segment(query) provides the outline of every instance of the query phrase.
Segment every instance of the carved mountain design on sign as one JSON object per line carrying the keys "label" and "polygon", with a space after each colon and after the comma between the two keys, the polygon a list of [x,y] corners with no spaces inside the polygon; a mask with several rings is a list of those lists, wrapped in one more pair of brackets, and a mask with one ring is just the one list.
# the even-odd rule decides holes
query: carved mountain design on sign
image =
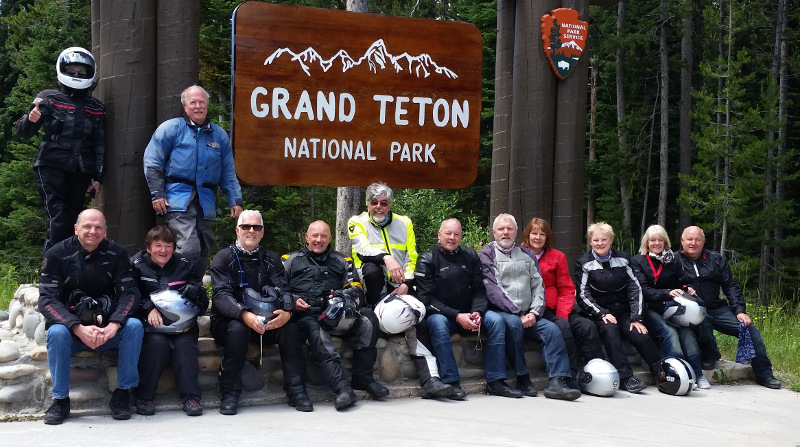
{"label": "carved mountain design on sign", "polygon": [[344,50],[340,50],[333,56],[325,60],[314,48],[310,47],[298,54],[287,48],[281,48],[275,51],[264,61],[264,65],[272,64],[277,59],[286,54],[290,55],[292,61],[299,63],[301,68],[307,75],[311,76],[310,67],[317,63],[326,72],[335,66],[341,65],[341,71],[345,72],[366,63],[372,73],[376,73],[380,70],[391,68],[397,73],[405,71],[418,77],[426,78],[432,74],[440,74],[456,80],[458,76],[451,70],[438,64],[426,53],[413,56],[405,52],[396,56],[388,52],[383,40],[378,38],[360,58],[356,59],[351,56]]}

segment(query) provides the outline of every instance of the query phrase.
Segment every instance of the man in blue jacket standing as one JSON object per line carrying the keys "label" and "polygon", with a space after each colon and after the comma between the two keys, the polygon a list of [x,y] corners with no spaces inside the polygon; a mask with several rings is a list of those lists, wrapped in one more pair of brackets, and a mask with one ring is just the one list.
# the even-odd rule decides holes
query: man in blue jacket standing
{"label": "man in blue jacket standing", "polygon": [[227,196],[232,218],[237,219],[242,210],[242,197],[241,188],[236,177],[232,147],[227,133],[220,127],[207,119],[209,96],[203,88],[195,85],[187,88],[180,94],[185,116],[167,120],[157,128],[145,150],[144,157],[144,170],[154,210],[163,217],[177,235],[177,250],[194,262],[199,262],[200,271],[204,271],[213,237],[208,222],[216,219],[216,204],[215,191],[218,186]]}

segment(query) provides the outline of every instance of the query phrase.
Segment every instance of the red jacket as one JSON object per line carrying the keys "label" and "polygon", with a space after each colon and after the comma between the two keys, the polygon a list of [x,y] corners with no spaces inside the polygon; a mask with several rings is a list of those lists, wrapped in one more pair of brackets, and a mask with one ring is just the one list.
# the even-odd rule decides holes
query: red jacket
{"label": "red jacket", "polygon": [[572,279],[570,275],[570,271],[565,254],[558,250],[551,248],[546,250],[539,260],[539,264],[545,288],[545,293],[546,307],[549,309],[555,309],[556,316],[567,319],[573,308],[575,301],[575,287]]}

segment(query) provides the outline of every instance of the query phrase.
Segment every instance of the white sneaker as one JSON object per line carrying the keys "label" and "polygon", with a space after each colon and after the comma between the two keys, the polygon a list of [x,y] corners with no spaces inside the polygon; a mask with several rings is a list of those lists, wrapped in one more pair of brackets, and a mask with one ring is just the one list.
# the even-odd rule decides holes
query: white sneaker
{"label": "white sneaker", "polygon": [[711,386],[707,379],[703,376],[701,376],[697,381],[695,385],[696,388],[703,389],[709,389],[712,387]]}

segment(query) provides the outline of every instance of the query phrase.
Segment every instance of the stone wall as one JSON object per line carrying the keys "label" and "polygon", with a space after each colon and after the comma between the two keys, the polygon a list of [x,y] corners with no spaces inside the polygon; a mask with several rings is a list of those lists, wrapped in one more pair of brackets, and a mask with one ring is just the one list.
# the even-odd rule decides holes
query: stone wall
{"label": "stone wall", "polygon": [[[22,284],[15,293],[6,319],[0,322],[0,419],[19,414],[40,414],[50,405],[52,384],[48,367],[45,343],[44,317],[38,311],[38,287]],[[80,352],[74,355],[71,365],[70,395],[73,411],[79,414],[107,413],[111,393],[116,387],[116,371],[117,351],[113,350],[105,353]],[[244,392],[241,399],[241,405],[260,405],[286,402],[279,353],[276,345],[264,345],[260,357],[258,344],[250,344],[243,376]],[[415,365],[410,359],[404,336],[384,336],[378,340],[378,358],[375,366],[376,378],[390,389],[392,398],[418,396],[419,386]],[[222,348],[215,344],[209,333],[210,320],[207,315],[198,319],[200,330],[199,349],[200,383],[204,393],[203,401],[207,409],[218,406],[217,373],[222,357]],[[468,393],[484,392],[484,341],[475,336],[463,337],[456,334],[451,337],[462,378],[462,385]],[[160,379],[156,404],[159,410],[178,409],[179,405],[174,376],[168,367]],[[526,361],[535,384],[540,390],[545,386],[546,378],[539,344],[526,341]],[[334,395],[324,384],[316,365],[307,361],[309,395],[315,401],[333,400]],[[349,374],[352,358],[352,347],[349,341],[334,337],[334,342],[341,355],[345,371]],[[640,358],[630,346],[625,346],[632,364],[640,377],[652,384],[653,380],[642,366]],[[367,393],[358,391],[360,398],[368,398]],[[1,310],[0,319],[6,316]]]}

